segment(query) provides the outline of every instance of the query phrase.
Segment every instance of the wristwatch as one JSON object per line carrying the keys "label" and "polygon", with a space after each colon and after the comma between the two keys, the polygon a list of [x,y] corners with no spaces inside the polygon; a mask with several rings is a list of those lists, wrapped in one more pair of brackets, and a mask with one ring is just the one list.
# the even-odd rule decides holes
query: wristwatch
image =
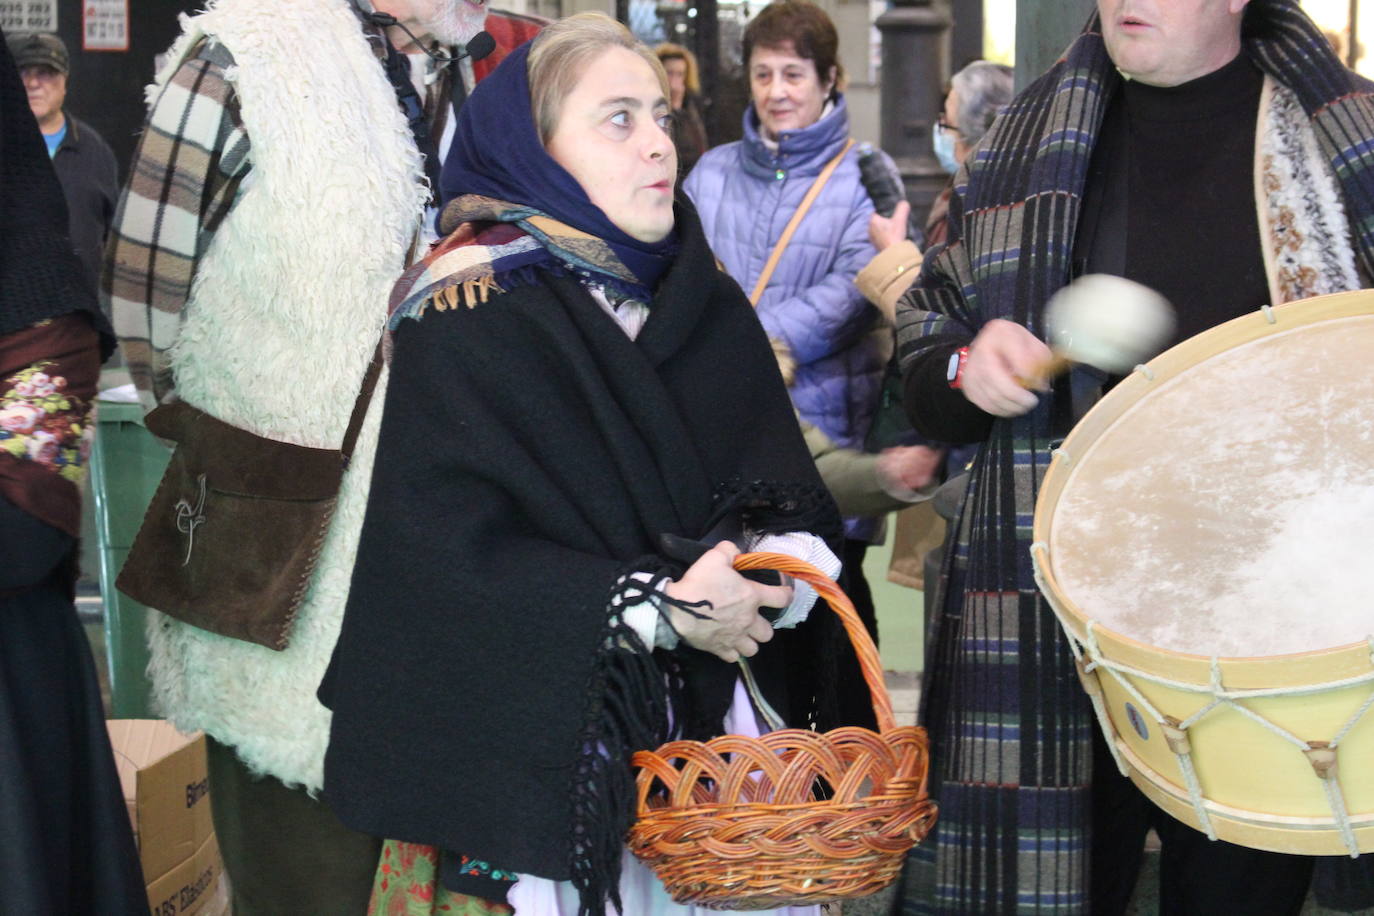
{"label": "wristwatch", "polygon": [[947,371],[947,380],[950,387],[954,389],[962,389],[962,377],[969,353],[969,347],[965,346],[952,353],[949,360]]}

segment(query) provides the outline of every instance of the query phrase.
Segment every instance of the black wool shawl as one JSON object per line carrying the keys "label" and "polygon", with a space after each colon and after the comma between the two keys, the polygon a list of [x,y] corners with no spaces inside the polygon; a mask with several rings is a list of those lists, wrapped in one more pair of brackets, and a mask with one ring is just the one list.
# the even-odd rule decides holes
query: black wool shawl
{"label": "black wool shawl", "polygon": [[[575,278],[546,275],[469,307],[434,308],[398,326],[372,487],[341,638],[321,695],[334,712],[324,789],[331,807],[354,829],[470,855],[506,870],[577,881],[587,901],[612,893],[623,834],[630,821],[627,753],[669,733],[665,710],[619,694],[662,689],[666,672],[679,669],[667,652],[633,652],[636,663],[605,682],[607,658],[629,658],[626,630],[608,631],[608,604],[620,576],[632,569],[679,571],[656,553],[661,533],[701,538],[728,505],[743,505],[756,529],[838,532],[838,516],[809,457],[764,332],[738,285],[716,267],[694,214],[679,206],[680,253],[659,286],[644,330],[632,341]],[[733,678],[737,669],[690,649],[670,653],[702,676]],[[652,715],[651,729],[609,728],[597,718]],[[609,749],[589,756],[616,772],[588,780],[588,750]],[[584,806],[613,805],[590,826]],[[802,629],[824,630],[823,606]],[[759,655],[779,662],[778,639]]]}

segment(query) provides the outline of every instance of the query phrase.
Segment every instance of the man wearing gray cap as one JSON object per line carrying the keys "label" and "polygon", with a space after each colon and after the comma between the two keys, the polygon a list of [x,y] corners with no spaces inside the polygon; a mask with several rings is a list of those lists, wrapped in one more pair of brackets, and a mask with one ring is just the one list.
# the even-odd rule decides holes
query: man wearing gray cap
{"label": "man wearing gray cap", "polygon": [[113,216],[119,188],[118,166],[112,150],[93,128],[64,109],[71,61],[66,46],[58,36],[47,33],[8,36],[7,42],[20,74],[31,110],[36,118],[64,192],[68,213],[70,238],[83,267],[84,278],[92,290],[96,290],[105,239]]}

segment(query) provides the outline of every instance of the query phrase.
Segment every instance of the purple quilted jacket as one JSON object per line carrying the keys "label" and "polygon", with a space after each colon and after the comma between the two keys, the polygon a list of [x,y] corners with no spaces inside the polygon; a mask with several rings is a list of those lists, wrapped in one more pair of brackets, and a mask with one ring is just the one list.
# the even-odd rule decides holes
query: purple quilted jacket
{"label": "purple quilted jacket", "polygon": [[[885,350],[880,312],[855,288],[854,276],[875,254],[866,230],[873,207],[861,183],[856,150],[851,148],[797,229],[758,304],[758,314],[769,335],[786,343],[799,365],[791,395],[798,412],[839,445],[861,448],[877,404]],[[744,139],[708,151],[689,175],[683,187],[698,209],[707,237],[717,257],[747,293],[751,291],[778,239],[817,175],[848,140],[848,111],[842,96],[830,112],[806,129],[784,132],[773,150],[761,138],[757,117],[751,106],[744,115]],[[864,536],[861,526],[850,526],[850,536]]]}

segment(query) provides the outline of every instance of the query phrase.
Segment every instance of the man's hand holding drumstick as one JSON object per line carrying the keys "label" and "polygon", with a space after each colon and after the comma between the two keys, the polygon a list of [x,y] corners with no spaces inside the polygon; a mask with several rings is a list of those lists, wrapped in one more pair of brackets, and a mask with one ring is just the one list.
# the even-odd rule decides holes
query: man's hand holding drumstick
{"label": "man's hand holding drumstick", "polygon": [[[1043,365],[1053,359],[1051,348],[1022,325],[1003,319],[995,319],[987,322],[971,343],[961,379],[963,392],[970,402],[990,414],[1001,417],[1016,417],[1031,411],[1038,403],[1038,397],[1026,387],[1025,380],[1037,378]],[[1036,387],[1043,390],[1044,385],[1041,381]]]}
{"label": "man's hand holding drumstick", "polygon": [[971,403],[995,417],[1016,417],[1031,411],[1039,402],[1030,389],[1045,390],[1049,379],[1077,363],[1086,363],[1113,374],[1122,374],[1155,354],[1171,337],[1175,322],[1172,308],[1162,296],[1145,286],[1119,277],[1098,274],[1081,277],[1055,294],[1046,307],[1046,324],[1053,348],[1018,323],[997,318],[986,323],[969,346],[959,385]]}

